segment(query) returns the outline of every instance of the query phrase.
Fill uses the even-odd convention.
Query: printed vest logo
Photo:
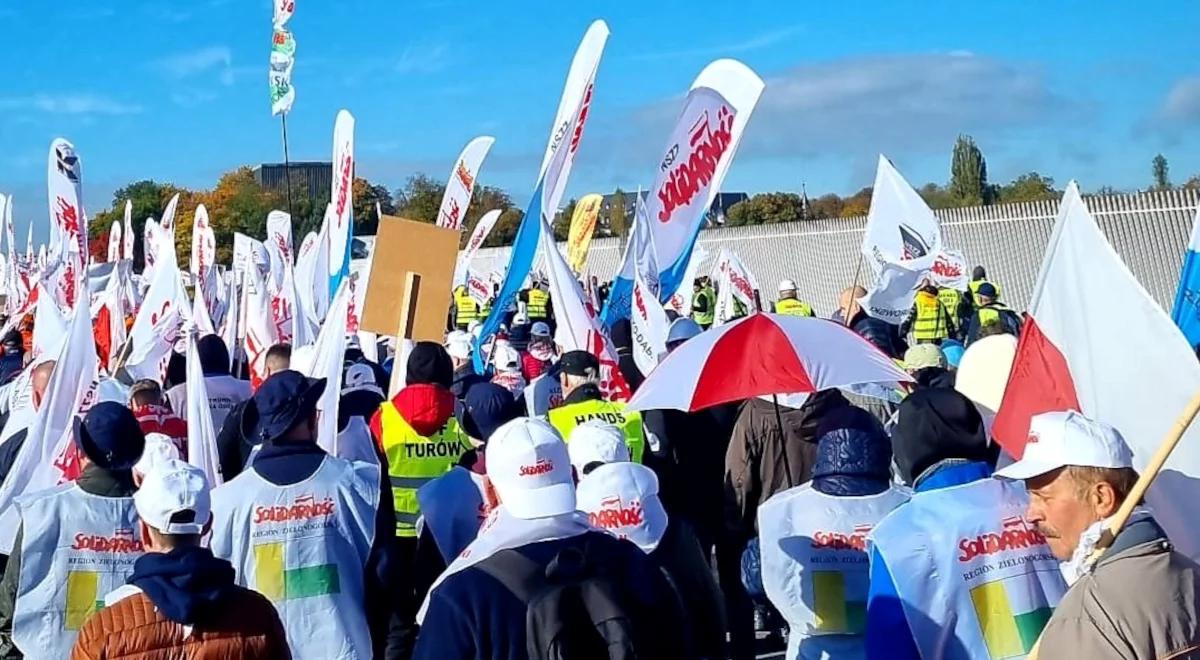
[[[548,459],[543,458],[538,460],[534,465],[523,465],[519,467],[519,476],[538,476],[552,472],[554,468],[553,462]]]
[[[622,506],[621,496],[612,496],[601,501],[601,509],[595,512],[588,512],[589,523],[595,527],[612,530],[627,527],[635,527],[643,524],[645,520],[643,508],[639,500],[631,500],[627,506]]]
[[[404,446],[406,458],[415,458],[419,459],[432,458],[456,458],[462,454],[464,449],[460,441],[454,440],[449,441],[443,440],[434,441],[421,439],[421,441],[408,443]]]
[[[814,533],[810,548],[828,550],[851,550],[865,552],[866,546],[866,538],[873,526],[869,524],[861,524],[855,526],[850,534],[835,532],[818,531]]]
[[[292,505],[255,506],[253,524],[284,522],[313,519],[331,516],[335,513],[335,502],[330,496],[318,502],[313,495],[296,497]]]
[[[138,554],[143,552],[143,543],[134,537],[134,530],[127,528],[116,529],[112,536],[104,536],[96,534],[77,533],[71,546],[71,550],[76,550],[107,553]]]
[[[593,420],[598,420],[618,426],[624,426],[627,420],[623,414],[615,412],[589,412],[575,415],[574,420],[577,425]]]
[[[966,562],[982,555],[989,555],[1012,550],[1024,549],[1047,545],[1045,536],[1027,523],[1022,516],[1013,516],[1003,520],[1001,531],[982,534],[974,538],[963,538],[958,542],[959,555],[957,559],[961,562]]]

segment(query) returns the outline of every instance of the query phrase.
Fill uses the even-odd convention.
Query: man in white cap
[[[694,657],[715,659],[725,658],[726,625],[721,593],[694,531],[682,518],[669,517],[659,497],[659,482],[654,472],[644,466],[626,460],[595,464],[577,487],[578,509],[588,514],[589,522],[635,544],[659,563],[686,605],[687,629],[693,632]],[[681,649],[679,657],[688,657]],[[570,447],[574,453],[575,440]]]
[[[132,467],[133,483],[139,487],[150,472],[170,460],[181,460],[182,457],[172,438],[162,433],[148,433],[145,437],[145,445],[141,457]]]
[[[476,373],[472,361],[472,357],[474,336],[469,332],[455,330],[447,334],[444,346],[451,359],[453,370],[453,377],[450,390],[459,401],[463,400],[472,385],[488,381],[485,377]]]
[[[575,657],[601,657],[608,648],[627,657],[678,658],[686,640],[678,598],[659,568],[635,546],[588,526],[586,515],[576,510],[576,493],[567,448],[553,427],[541,420],[520,418],[504,424],[492,436],[487,447],[487,478],[499,502],[478,536],[448,568],[433,587],[422,611],[422,626],[413,657],[419,660],[460,660],[547,657],[551,635],[566,634],[555,641]],[[599,617],[607,621],[603,635],[596,635]],[[570,632],[583,628],[590,630],[585,638]]]
[[[601,465],[618,462],[630,462],[630,457],[624,434],[618,426],[593,419],[576,427],[570,433],[568,447],[571,464],[575,472],[577,481],[582,481],[584,477]]]
[[[272,604],[263,595],[235,584],[235,571],[228,561],[216,558],[200,541],[212,521],[209,487],[202,471],[180,460],[168,459],[150,469],[133,499],[140,522],[140,538],[146,554],[137,559],[127,583],[104,596],[104,607],[85,621],[70,657],[83,660],[126,656],[135,648],[140,657],[228,657],[264,659],[287,657],[288,648],[283,626]]]
[[[1026,518],[1036,526],[1036,535],[1044,537],[1054,555],[1063,562],[1063,573],[1071,586],[1046,624],[1039,645],[1040,658],[1200,658],[1200,566],[1174,549],[1168,537],[1146,509],[1137,509],[1097,560],[1090,558],[1110,519],[1124,503],[1137,480],[1131,451],[1117,429],[1071,411],[1043,413],[1032,418],[1022,460],[996,472],[996,476],[1024,481],[1031,498]]]
[[[797,287],[794,281],[786,279],[779,284],[779,298],[774,307],[775,313],[783,315],[806,317],[813,317],[814,313],[810,305],[798,299],[797,294]]]

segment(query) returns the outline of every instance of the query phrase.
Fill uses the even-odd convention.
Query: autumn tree
[[[952,153],[951,178],[948,189],[951,195],[961,206],[981,205],[990,201],[986,162],[979,148],[970,136],[960,135],[957,139]]]
[[[396,211],[391,195],[386,186],[375,184],[361,177],[355,177],[352,188],[354,235],[373,235],[377,233],[379,222],[377,208],[387,215],[394,215]]]

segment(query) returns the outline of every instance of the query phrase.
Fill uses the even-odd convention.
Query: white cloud
[[[1169,91],[1160,109],[1159,114],[1161,118],[1170,122],[1183,123],[1200,123],[1200,76],[1192,76],[1177,81]]]
[[[152,67],[167,76],[176,79],[180,79],[206,73],[214,70],[218,72],[222,84],[231,85],[233,81],[232,55],[228,46],[211,46],[192,51],[173,55],[162,58],[152,63]]]
[[[143,109],[140,105],[124,103],[104,96],[85,94],[35,94],[26,96],[18,96],[0,97],[0,110],[9,111],[36,111],[49,114],[74,115],[127,115],[140,113]]]
[[[449,48],[444,44],[418,44],[407,46],[394,65],[394,69],[397,73],[419,75],[436,73],[445,69],[449,64]]]
[[[793,25],[771,30],[737,41],[705,47],[643,53],[634,55],[629,58],[634,61],[650,61],[666,59],[689,57],[716,56],[728,56],[742,54],[770,47],[780,43],[799,34],[804,28],[800,25]]]

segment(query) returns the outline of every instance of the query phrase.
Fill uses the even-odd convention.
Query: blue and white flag
[[[663,154],[647,204],[657,263],[661,269],[659,296],[662,301],[669,300],[682,283],[706,212],[718,192],[732,162],[745,127],[764,87],[763,81],[745,65],[734,60],[724,59],[712,62],[695,79]],[[606,326],[629,315],[635,273],[634,256],[628,250],[623,266],[614,281],[603,319]]]
[[[1200,344],[1200,208],[1194,220],[1190,239],[1184,257],[1182,270],[1171,317],[1193,348]]]
[[[591,24],[574,56],[540,170],[535,190],[513,243],[505,280],[489,315],[483,324],[474,356],[475,369],[482,373],[487,360],[478,347],[498,330],[505,312],[515,301],[523,282],[530,272],[536,256],[541,235],[543,214],[552,217],[563,194],[588,116],[596,73],[609,32],[605,22],[598,20]]]

